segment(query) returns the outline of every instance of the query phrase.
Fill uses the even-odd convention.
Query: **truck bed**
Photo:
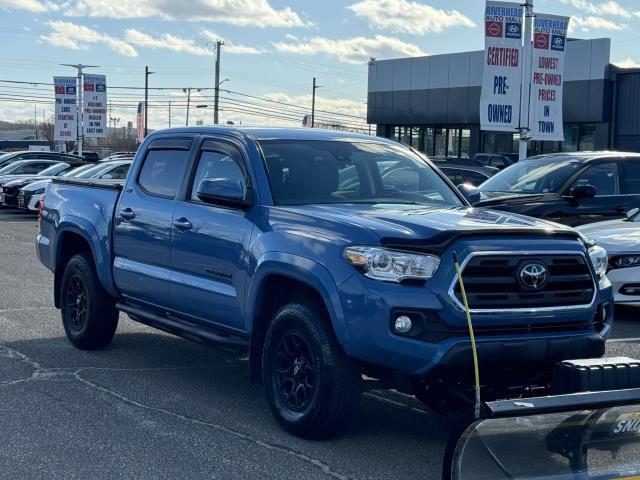
[[[90,187],[110,189],[121,190],[124,184],[125,180],[89,179],[67,178],[59,177],[52,180],[53,183],[82,186],[85,187]]]

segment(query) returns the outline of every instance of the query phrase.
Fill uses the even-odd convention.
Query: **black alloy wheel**
[[[316,388],[316,367],[314,359],[310,352],[309,346],[303,337],[297,331],[288,331],[280,340],[273,358],[274,364],[272,371],[274,377],[273,381],[277,386],[281,401],[290,409],[297,412],[302,412],[307,409],[311,402]]]

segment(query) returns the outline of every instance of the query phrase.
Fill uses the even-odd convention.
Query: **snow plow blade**
[[[640,479],[640,389],[628,389],[570,394],[489,402],[482,404],[480,419],[473,422],[451,443],[447,451],[443,477],[447,480],[556,479]]]

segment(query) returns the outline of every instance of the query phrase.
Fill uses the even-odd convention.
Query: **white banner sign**
[[[522,54],[523,8],[520,4],[491,1],[487,1],[485,11],[485,45],[482,88],[480,106],[481,130],[514,132],[519,127],[520,100]]]
[[[55,106],[54,141],[73,141],[77,140],[77,77],[54,77]]]
[[[84,74],[83,99],[83,113],[84,131],[85,137],[105,137],[107,133],[107,103],[106,76],[102,75]]]
[[[567,32],[570,18],[544,14],[537,14],[534,23],[533,49],[529,124],[532,140],[564,141],[562,107],[563,77],[565,48]]]

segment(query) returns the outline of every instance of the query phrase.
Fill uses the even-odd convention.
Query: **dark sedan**
[[[626,212],[640,205],[640,154],[617,152],[578,152],[543,155],[525,160],[508,167],[485,182],[479,188],[467,187],[462,189],[469,200],[476,206],[487,207],[551,220],[570,225],[576,225],[624,217]]]

